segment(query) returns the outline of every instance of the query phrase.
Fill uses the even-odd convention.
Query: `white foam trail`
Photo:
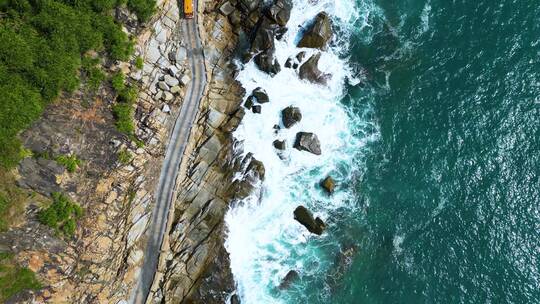
[[[262,114],[247,113],[234,136],[243,142],[244,151],[253,153],[255,157],[264,163],[266,170],[266,178],[263,184],[262,198],[251,196],[242,204],[226,213],[226,222],[229,232],[226,245],[231,257],[231,268],[238,286],[238,291],[244,304],[283,303],[286,298],[272,291],[290,269],[304,269],[302,273],[319,271],[326,264],[322,260],[317,267],[304,268],[304,264],[318,260],[318,248],[307,243],[311,236],[293,218],[293,210],[300,204],[306,205],[325,220],[329,210],[345,206],[352,208],[349,190],[338,191],[333,197],[327,197],[315,184],[330,172],[340,181],[350,180],[354,165],[354,154],[369,138],[353,137],[350,118],[339,101],[343,96],[346,78],[352,78],[349,65],[337,55],[348,47],[346,33],[341,33],[331,49],[321,55],[319,67],[323,72],[330,72],[333,76],[326,87],[300,80],[294,70],[285,68],[275,76],[271,77],[257,69],[253,62],[248,63],[237,77],[248,93],[259,85],[267,91],[271,102],[262,105]],[[351,24],[360,18],[352,0],[333,1],[329,0],[314,1],[296,0],[288,24],[289,30],[281,41],[276,41],[276,57],[282,67],[287,59],[302,50],[307,52],[306,59],[315,52],[311,49],[295,48],[299,27],[322,10],[328,12],[336,22]],[[322,155],[317,156],[291,148],[297,131],[315,132],[320,139]],[[272,126],[280,123],[281,109],[293,104],[301,109],[303,118],[301,122],[289,129],[283,129],[276,135]],[[272,146],[274,139],[282,139],[287,141],[287,160],[281,160]],[[298,259],[298,254],[304,258]]]

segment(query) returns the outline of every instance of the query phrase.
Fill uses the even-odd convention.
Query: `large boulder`
[[[269,98],[268,95],[265,90],[260,87],[256,87],[252,92],[252,93],[250,97],[254,97],[258,103],[262,104],[265,103],[269,102]]]
[[[323,221],[318,217],[314,218],[312,214],[306,207],[302,206],[298,206],[294,212],[294,219],[304,226],[310,232],[319,235],[321,235],[326,227]]]
[[[262,52],[255,56],[254,61],[255,59],[255,63],[261,71],[265,72],[271,76],[274,76],[281,71],[281,68],[277,60],[278,59],[275,59],[273,54],[273,50],[268,50],[263,52]]]
[[[299,75],[300,79],[307,80],[311,82],[326,85],[328,80],[332,77],[330,76],[332,75],[321,72],[318,67],[318,63],[321,55],[321,52],[313,55],[304,63],[300,66],[299,71]]]
[[[287,128],[289,128],[295,124],[301,121],[302,117],[302,115],[299,108],[291,106],[288,107],[282,110],[282,117],[283,125]]]
[[[321,155],[321,151],[320,144],[318,137],[313,133],[305,132],[298,132],[296,135],[296,139],[294,144],[294,148],[301,151],[306,151],[312,153],[316,155]]]
[[[290,270],[285,276],[282,280],[278,288],[281,290],[286,289],[288,289],[293,282],[299,279],[299,275],[297,271],[293,270]]]
[[[276,22],[279,25],[283,27],[286,25],[289,20],[292,7],[292,2],[289,0],[275,0],[273,4],[267,9],[266,14],[269,18]]]
[[[321,186],[327,193],[331,194],[334,192],[336,184],[334,180],[331,176],[327,176],[322,182],[321,180]]]
[[[329,16],[324,12],[320,12],[315,18],[313,22],[307,29],[297,46],[300,47],[312,48],[325,49],[329,40],[331,39],[332,35],[331,22]]]

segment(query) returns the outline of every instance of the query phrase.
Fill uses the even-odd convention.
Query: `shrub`
[[[72,155],[61,155],[56,158],[56,161],[67,169],[67,171],[71,173],[75,172],[81,163],[81,160],[77,158],[78,157],[74,154],[70,154]]]
[[[118,154],[118,158],[119,162],[123,164],[127,164],[131,161],[133,157],[131,153],[126,149],[121,149]]]
[[[32,289],[36,290],[42,288],[41,284],[38,280],[35,275],[30,269],[22,267],[16,265],[12,254],[4,253],[0,253],[0,303],[4,303],[7,299],[24,290]]]
[[[155,11],[156,0],[128,0],[127,3],[129,9],[135,13],[140,21],[143,22],[147,21],[152,15]]]
[[[99,64],[99,59],[93,59],[88,57],[84,57],[82,61],[82,71],[86,78],[87,84],[90,89],[94,91],[98,89],[101,84],[105,79],[105,75],[98,64]]]
[[[144,64],[143,58],[141,56],[137,56],[135,60],[135,67],[140,70],[141,69],[143,68]]]
[[[119,94],[117,100],[119,102],[130,104],[136,103],[135,102],[138,94],[138,90],[136,88],[132,87],[125,87]]]
[[[38,214],[38,219],[41,223],[54,229],[58,233],[62,232],[64,236],[69,237],[73,236],[76,228],[76,222],[82,215],[82,210],[80,206],[72,201],[66,196],[60,193],[56,192],[52,194],[53,200],[52,204],[48,207],[39,211]]]
[[[122,73],[124,72],[119,71],[112,76],[111,80],[111,84],[114,90],[118,93],[124,90],[125,88],[125,75]]]
[[[116,126],[119,131],[128,135],[132,135],[134,131],[133,118],[133,109],[131,104],[123,103],[116,103],[113,107],[113,113],[116,120]]]

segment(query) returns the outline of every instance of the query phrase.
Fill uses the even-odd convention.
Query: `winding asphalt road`
[[[174,128],[170,137],[161,171],[159,182],[156,191],[156,201],[147,233],[149,237],[145,251],[141,273],[137,287],[132,294],[131,303],[140,304],[145,303],[149,294],[156,272],[163,240],[167,229],[167,222],[173,199],[173,194],[183,155],[188,141],[192,126],[197,114],[206,83],[206,77],[202,47],[197,26],[196,13],[193,19],[183,19],[181,24],[183,37],[191,70],[191,79],[179,114],[176,119]],[[196,1],[194,0],[194,11],[196,12]]]

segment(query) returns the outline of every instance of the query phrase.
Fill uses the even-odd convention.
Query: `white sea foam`
[[[343,96],[346,79],[351,79],[351,83],[356,83],[347,62],[339,56],[347,49],[348,32],[353,29],[343,26],[342,31],[334,41],[332,48],[322,54],[319,65],[321,71],[331,73],[332,77],[327,86],[316,85],[299,79],[294,70],[285,68],[273,78],[257,69],[252,61],[237,76],[248,93],[256,87],[263,87],[267,92],[271,102],[262,105],[262,114],[247,113],[234,136],[243,143],[244,152],[253,152],[255,157],[264,163],[267,177],[262,185],[261,197],[252,196],[227,213],[226,222],[229,232],[225,246],[230,254],[232,271],[243,303],[282,303],[285,299],[272,291],[290,269],[297,269],[302,274],[319,271],[326,264],[318,258],[319,247],[308,245],[313,237],[293,219],[293,211],[300,204],[308,206],[317,215],[326,220],[329,211],[340,207],[353,208],[349,191],[346,187],[329,198],[315,185],[331,171],[338,181],[349,181],[355,165],[354,155],[365,142],[374,138],[362,138],[353,135],[351,118],[339,101]],[[276,41],[276,57],[282,67],[288,58],[303,50],[307,52],[307,58],[316,51],[310,49],[299,49],[295,47],[300,27],[321,11],[327,11],[336,23],[351,24],[361,17],[352,0],[325,0],[317,1],[295,0],[288,26],[289,30],[281,41]],[[318,156],[291,148],[297,131],[313,132],[320,138],[322,155]],[[300,107],[303,117],[300,123],[288,129],[281,129],[277,135],[272,127],[280,122],[281,110],[290,105]],[[286,160],[281,160],[271,144],[276,138],[287,141]]]

